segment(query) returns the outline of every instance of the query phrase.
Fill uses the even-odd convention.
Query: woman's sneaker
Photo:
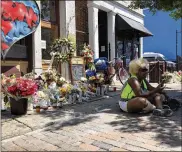
[[[153,115],[158,116],[164,116],[164,112],[163,109],[154,109],[153,111]]]
[[[167,105],[163,105],[163,109],[169,109],[171,108]]]
[[[169,117],[173,115],[173,111],[170,109],[163,109],[164,113],[164,116]]]
[[[173,111],[170,109],[154,109],[153,111],[153,115],[157,116],[161,116],[166,117],[164,116],[169,117],[173,115]]]

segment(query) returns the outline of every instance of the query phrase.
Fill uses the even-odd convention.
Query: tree
[[[141,9],[145,8],[149,8],[150,11],[154,14],[159,10],[163,11],[170,12],[170,16],[176,20],[180,19],[181,17],[182,19],[182,0],[132,0],[131,5],[130,3],[129,8],[136,9],[140,8]]]

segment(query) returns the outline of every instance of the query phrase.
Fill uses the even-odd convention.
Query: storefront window
[[[41,19],[44,21],[52,22],[56,22],[56,14],[55,16],[56,12],[56,4],[55,6],[56,2],[53,0],[48,1],[44,0],[45,1],[41,1]]]
[[[129,62],[134,59],[137,59],[139,56],[139,39],[137,38],[124,38],[119,40],[118,40],[116,44],[116,57],[121,57],[123,55],[125,56],[124,60],[124,64],[127,68],[129,66]]]
[[[51,59],[50,52],[51,52],[50,47],[54,39],[54,31],[50,29],[46,28],[42,28],[41,30],[42,36],[41,34],[41,39],[46,41],[46,49],[43,49],[42,52],[42,59],[46,59],[47,60]]]
[[[49,60],[51,59],[50,52],[51,52],[50,47],[51,46],[53,41],[59,36],[58,33],[58,26],[59,18],[58,20],[59,12],[59,1],[53,0],[47,1],[49,0],[43,0],[45,1],[41,1],[41,39],[45,41],[46,41],[46,49],[42,49],[42,59]]]

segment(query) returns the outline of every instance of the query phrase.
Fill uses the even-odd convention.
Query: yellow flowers
[[[60,93],[61,91],[62,95],[65,95],[66,93],[70,93],[72,88],[72,85],[70,84],[64,84],[60,89]]]
[[[92,81],[96,79],[95,76],[91,76],[92,77],[88,77],[90,78],[88,79]]]
[[[60,87],[60,91],[62,95],[65,95],[67,93],[67,89],[62,87],[61,89]]]

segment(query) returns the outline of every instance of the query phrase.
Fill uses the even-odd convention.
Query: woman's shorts
[[[120,109],[124,111],[124,112],[128,112],[127,107],[128,101],[120,100],[119,103]]]

